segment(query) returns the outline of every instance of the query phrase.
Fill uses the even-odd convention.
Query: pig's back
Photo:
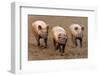
[[[52,28],[53,37],[56,39],[58,39],[58,35],[61,34],[59,33],[66,34],[66,32],[63,28],[59,26],[56,26]]]

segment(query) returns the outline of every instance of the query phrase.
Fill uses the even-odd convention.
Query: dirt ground
[[[50,59],[48,60],[57,59],[70,59],[83,58],[87,58],[88,56],[88,32],[87,28],[88,30],[88,18],[86,17],[79,17],[63,16],[43,16],[33,15],[29,15],[28,18],[28,60],[46,60]],[[48,46],[47,48],[39,47],[37,46],[37,42],[35,38],[33,33],[32,32],[32,22],[36,21],[37,20],[42,20],[46,22],[49,26],[48,41]],[[52,37],[51,30],[53,26],[58,26],[58,25],[62,27],[66,30],[68,38],[67,44],[66,44],[64,56],[61,56],[59,51],[54,50],[53,42]],[[73,24],[74,23],[78,23],[76,24],[84,25],[85,29],[84,31],[83,44],[82,42],[83,46],[82,48],[76,47],[74,47],[72,42],[71,40],[71,36],[70,32],[68,28],[71,24]],[[41,40],[41,44],[43,45],[43,40]]]

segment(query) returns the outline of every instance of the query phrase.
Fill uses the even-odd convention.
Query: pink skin
[[[44,46],[46,49],[47,45],[48,33],[49,25],[48,27],[44,21],[34,21],[36,22],[32,23],[32,27],[34,31],[33,32],[37,41],[37,45],[40,46],[40,39],[44,39],[45,46]]]
[[[83,35],[84,27],[79,25],[80,24],[74,24],[70,26],[70,28],[72,36],[72,40],[75,46],[80,46],[82,48]],[[78,45],[78,41],[79,39],[79,44],[81,45]]]

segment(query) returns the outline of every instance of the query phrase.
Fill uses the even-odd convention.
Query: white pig
[[[82,41],[83,37],[83,33],[84,27],[78,24],[73,24],[68,28],[70,28],[71,36],[72,36],[72,40],[75,46],[78,46],[78,44],[77,40],[81,41],[80,42],[80,47],[82,47],[82,43],[83,39]]]
[[[52,28],[52,36],[53,34],[52,38],[53,36],[53,41],[55,49],[56,50],[58,50],[58,48],[61,53],[61,55],[63,55],[65,48],[67,40],[67,38],[66,31],[64,30],[65,29],[59,26],[56,26]]]
[[[40,46],[40,40],[41,38],[44,39],[45,47],[47,47],[48,33],[49,26],[43,21],[42,20],[38,20],[32,23],[32,30],[35,37],[37,41],[37,45]]]

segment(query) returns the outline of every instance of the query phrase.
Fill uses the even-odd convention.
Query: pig
[[[61,55],[63,55],[65,48],[67,40],[67,37],[65,29],[59,26],[56,26],[52,28],[52,36],[53,42],[55,49],[55,50],[59,50],[60,53],[61,51]]]
[[[37,41],[37,45],[40,46],[40,39],[43,39],[44,41],[44,45],[45,43],[44,47],[46,48],[47,47],[48,33],[49,26],[43,21],[42,20],[38,20],[32,23],[32,31]]]
[[[83,36],[84,27],[78,24],[72,24],[69,28],[71,33],[72,39],[72,41],[75,46],[75,47],[80,46],[80,48],[82,48]],[[79,45],[78,43],[79,40]]]

